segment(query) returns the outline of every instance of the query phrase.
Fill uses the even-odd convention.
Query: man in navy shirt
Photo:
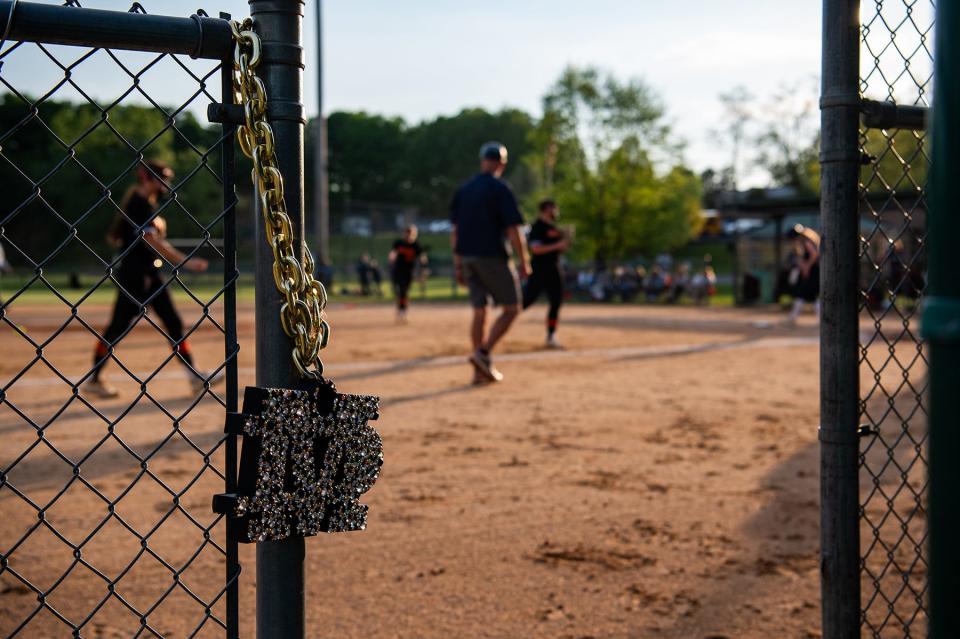
[[[468,359],[475,369],[474,383],[501,381],[503,375],[493,366],[490,354],[496,344],[505,334],[519,313],[521,298],[517,273],[511,263],[506,244],[508,239],[518,260],[520,277],[525,278],[530,272],[526,243],[521,228],[523,220],[510,187],[500,179],[507,164],[507,148],[499,142],[487,142],[480,149],[481,171],[457,190],[451,205],[452,241],[457,282],[468,287],[470,300],[474,311],[470,334],[474,351]],[[502,308],[500,314],[486,334],[486,310],[490,299]]]

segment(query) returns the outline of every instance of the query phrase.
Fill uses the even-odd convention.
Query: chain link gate
[[[135,2],[128,13],[86,9],[73,0],[62,6],[0,2],[0,28],[6,27],[0,55],[0,240],[14,271],[0,275],[0,434],[0,637],[238,636],[238,561],[236,544],[227,540],[225,519],[211,511],[211,495],[235,488],[236,441],[223,433],[224,412],[237,410],[236,252],[233,124],[211,127],[203,121],[231,99],[232,40],[227,15],[215,20],[202,12],[187,18],[150,16]],[[130,282],[127,258],[145,245],[147,231],[163,236],[161,219],[179,259],[154,257],[162,278],[145,266],[142,290]],[[144,220],[131,218],[130,185],[163,179],[168,194]],[[118,336],[104,337],[113,303],[134,309]],[[112,224],[126,225],[133,238],[117,248],[103,239]],[[101,379],[117,391],[90,386],[95,369],[107,364]],[[158,175],[154,160],[163,160],[175,173]],[[171,297],[180,317],[166,303]]]
[[[920,332],[919,311],[926,287],[926,191],[929,146],[924,125],[932,91],[934,0],[867,2],[861,14],[862,55],[860,90],[865,97],[879,102],[866,102],[860,142],[869,163],[862,169],[860,191],[863,215],[861,249],[861,310],[868,323],[860,342],[861,382],[861,482],[862,630],[870,637],[925,637],[927,632],[927,536],[926,491],[928,468],[925,447],[927,436],[927,355]]]
[[[822,392],[821,407],[824,637],[922,637],[927,633],[927,453],[927,358],[918,320],[926,286],[926,181],[929,158],[925,125],[932,88],[932,60],[935,1],[931,0],[826,0],[824,19],[823,145],[824,303],[821,350]]]

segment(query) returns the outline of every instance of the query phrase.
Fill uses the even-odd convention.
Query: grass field
[[[20,291],[32,279],[25,275],[7,276],[0,279],[0,299],[12,300],[18,304],[61,305],[82,303],[103,304],[112,303],[116,295],[116,288],[109,282],[104,282],[91,292],[87,289],[100,279],[93,276],[81,277],[81,288],[71,288],[67,273],[44,275],[43,281],[37,280],[24,291]],[[203,275],[183,274],[178,282],[171,283],[170,288],[176,302],[190,304],[196,300],[207,301],[216,299],[222,287],[222,276],[207,274]],[[456,285],[447,277],[430,277],[423,286],[419,282],[411,288],[411,299],[415,301],[446,302],[466,299],[467,293],[464,287]],[[337,280],[329,293],[331,301],[355,304],[377,303],[395,299],[388,280],[382,283],[380,295],[363,296],[359,294],[359,285],[354,276],[344,282]],[[252,277],[241,276],[237,283],[237,298],[239,302],[253,302],[255,298]],[[720,285],[716,296],[710,300],[713,306],[729,306],[733,304],[732,288],[728,285]],[[689,300],[683,300],[680,304],[690,304]],[[637,304],[644,303],[638,299]]]
[[[361,253],[367,252],[383,266],[387,264],[387,256],[399,234],[393,233],[377,233],[368,237],[337,235],[331,237],[331,261],[346,270],[356,262]],[[676,261],[689,261],[695,266],[700,263],[706,254],[710,254],[715,270],[720,273],[732,272],[733,256],[726,241],[707,237],[699,241],[692,242],[671,252]],[[441,264],[451,264],[451,252],[449,235],[421,233],[419,241],[429,253],[431,260]],[[650,259],[629,261],[648,264]]]

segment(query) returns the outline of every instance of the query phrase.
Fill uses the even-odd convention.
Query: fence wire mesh
[[[926,178],[929,160],[927,138],[924,130],[861,128],[861,144],[866,162],[861,174],[861,374],[860,407],[863,436],[860,457],[861,479],[861,564],[862,587],[861,618],[863,634],[873,637],[926,637],[927,614],[926,591],[927,563],[926,553],[927,413],[926,399],[927,361],[918,316],[925,289]],[[866,99],[927,107],[932,91],[934,0],[877,0],[861,3],[861,92]]]
[[[224,520],[211,512],[211,497],[229,483],[236,443],[222,434],[224,409],[236,409],[233,207],[223,193],[234,193],[230,168],[233,146],[229,131],[203,123],[207,105],[221,100],[220,63],[172,55],[8,41],[0,47],[0,242],[9,263],[0,279],[0,437],[0,637],[170,637],[223,636],[235,619],[236,551],[226,540]],[[163,235],[184,257],[151,248]],[[145,166],[158,159],[174,170],[170,176]],[[145,12],[138,2],[129,11]]]

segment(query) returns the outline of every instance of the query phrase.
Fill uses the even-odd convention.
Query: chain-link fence
[[[871,637],[926,637],[927,621],[926,499],[927,361],[918,316],[926,285],[926,182],[929,159],[923,112],[910,107],[928,108],[932,89],[934,0],[879,0],[861,4],[861,66],[860,89],[864,99],[886,104],[874,106],[867,102],[860,140],[866,161],[861,173],[861,316],[866,322],[860,340],[861,385],[860,404],[862,431],[860,458],[861,482],[862,632]],[[885,123],[881,111],[892,104],[904,107]]]
[[[832,0],[824,4],[822,135],[823,318],[821,324],[821,425],[822,569],[824,637],[918,637],[927,634],[927,449],[927,357],[918,321],[926,286],[926,185],[929,160],[926,126],[928,99],[932,92],[932,59],[935,4],[933,0]]]
[[[234,487],[236,443],[223,435],[224,410],[236,410],[236,284],[232,126],[207,125],[207,108],[231,97],[229,72],[220,71],[231,50],[229,24],[202,14],[182,19],[147,15],[138,2],[127,13],[89,10],[70,0],[65,7],[0,1],[0,29],[10,14],[9,39],[0,46],[0,239],[7,258],[0,284],[0,434],[0,637],[237,636],[237,547],[226,539],[224,519],[211,511],[211,496]]]

